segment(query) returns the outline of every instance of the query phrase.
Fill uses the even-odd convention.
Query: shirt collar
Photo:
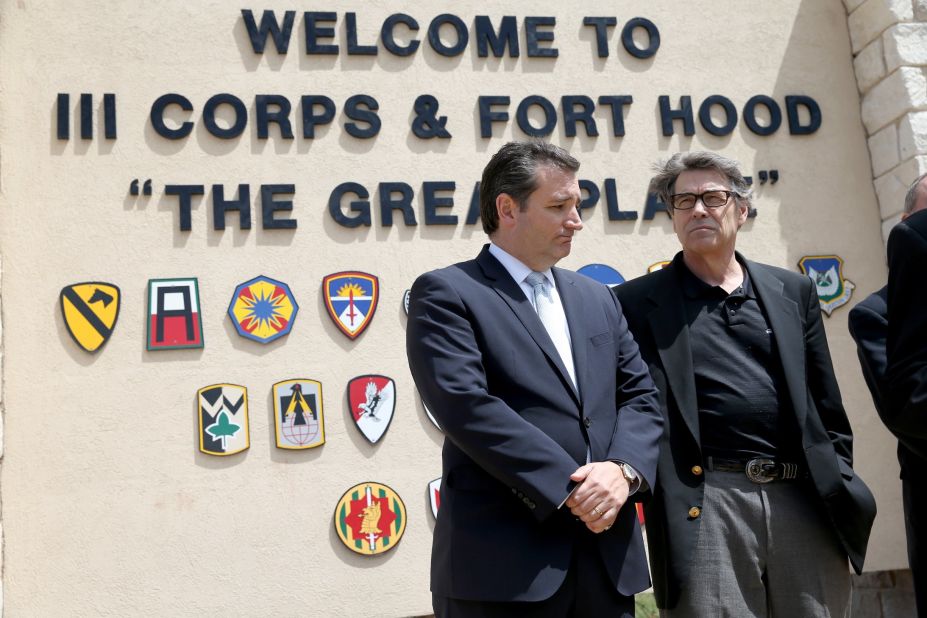
[[[489,251],[502,265],[516,283],[523,284],[527,276],[534,271],[519,260],[494,243],[490,242]],[[540,272],[544,274],[551,286],[556,289],[556,285],[550,268]]]
[[[703,281],[693,274],[684,262],[682,251],[673,258],[673,264],[678,270],[681,287],[687,297],[692,299],[708,297],[719,292],[725,297],[730,296],[719,286],[713,286]],[[734,290],[731,295],[738,294],[750,299],[756,299],[749,273],[743,260],[737,254],[736,258],[742,269],[744,278],[740,288]]]

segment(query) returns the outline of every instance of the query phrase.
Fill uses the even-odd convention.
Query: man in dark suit
[[[665,423],[653,499],[646,508],[647,532],[657,604],[671,616],[843,616],[849,601],[848,555],[857,572],[861,569],[875,510],[872,494],[852,469],[852,436],[831,363],[815,287],[807,276],[747,260],[735,250],[737,232],[747,219],[751,194],[736,162],[711,152],[678,153],[661,165],[649,188],[668,205],[682,250],[667,267],[614,288],[662,399]]]
[[[927,383],[927,298],[923,265],[927,255],[927,214],[927,209],[927,173],[912,182],[906,195],[901,223],[892,231],[889,241],[889,284],[863,300],[849,314],[849,331],[857,343],[860,362],[877,411],[888,428],[899,437],[898,456],[901,471],[903,503],[909,562],[913,574],[918,615],[927,616],[927,488]]]
[[[496,153],[483,172],[480,194],[482,224],[491,241],[475,259],[421,275],[412,286],[406,347],[412,375],[423,400],[444,431],[442,499],[433,539],[431,585],[436,616],[634,616],[633,595],[650,586],[642,538],[632,501],[653,484],[661,425],[656,392],[616,302],[606,286],[553,265],[569,254],[574,234],[583,227],[579,215],[578,162],[563,149],[544,143],[509,143]]]

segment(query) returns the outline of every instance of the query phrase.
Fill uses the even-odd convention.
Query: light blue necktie
[[[557,350],[573,384],[577,385],[571,347],[568,337],[566,318],[561,305],[555,301],[550,288],[550,282],[544,274],[539,272],[532,272],[526,276],[525,281],[533,288],[535,309],[540,319]]]

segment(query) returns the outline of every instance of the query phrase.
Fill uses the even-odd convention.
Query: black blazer
[[[476,259],[424,274],[412,285],[406,345],[411,372],[423,400],[444,430],[442,500],[433,537],[431,591],[446,597],[487,601],[538,601],[550,597],[564,581],[577,535],[592,534],[561,505],[573,486],[568,477],[586,461],[587,437],[592,461],[623,459],[639,471],[648,484],[654,483],[658,443],[662,428],[656,392],[616,302],[605,286],[561,268],[553,271],[570,329],[579,394],[575,391],[554,346],[527,297],[486,246]],[[608,576],[621,594],[631,595],[650,586],[640,526],[630,502],[620,513],[610,530],[595,536]]]
[[[888,293],[888,319],[886,395],[886,424],[908,448],[927,459],[927,210],[916,213],[894,227],[890,235],[888,245],[889,272]]]
[[[697,400],[687,322],[675,264],[614,288],[660,394],[666,424],[662,442],[654,498],[646,508],[647,532],[655,594],[660,607],[675,607],[682,584],[687,580],[701,519],[688,517],[689,508],[702,505],[705,475],[693,473],[693,466],[704,466],[700,445]],[[860,573],[876,508],[871,492],[852,469],[852,432],[841,401],[825,336],[818,298],[809,277],[778,268],[747,261],[747,270],[774,333],[789,394],[801,432],[801,441],[813,484],[856,571]]]
[[[872,396],[878,414],[886,425],[891,424],[891,416],[886,409],[883,396],[887,365],[886,345],[888,326],[887,285],[858,303],[849,313],[848,327],[851,335],[857,344],[857,351],[865,379]],[[923,458],[906,446],[904,442],[899,441],[898,450],[898,457],[902,479],[921,479],[927,472],[927,459]]]

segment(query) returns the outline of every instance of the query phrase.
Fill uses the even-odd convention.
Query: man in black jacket
[[[924,365],[923,353],[927,346],[923,323],[924,306],[909,296],[924,286],[922,267],[906,268],[907,264],[917,264],[916,257],[899,250],[899,237],[893,234],[896,266],[889,278],[896,280],[896,319],[908,321],[908,329],[917,329],[916,322],[920,319],[921,331],[919,343],[915,331],[901,336],[902,325],[895,329],[896,337],[911,336],[913,354],[897,359],[898,341],[896,345],[896,378],[899,382],[893,409],[887,406],[886,376],[888,364],[887,343],[889,329],[888,284],[864,299],[849,314],[849,330],[857,344],[860,363],[877,411],[885,424],[899,436],[898,455],[901,473],[903,502],[909,562],[913,575],[919,616],[927,616],[927,540],[923,529],[927,518],[927,498],[923,479],[927,477],[927,442],[904,430],[902,418],[912,412],[905,407],[916,405],[913,395],[918,385],[916,366],[911,364],[921,352],[920,363]],[[906,195],[902,223],[918,211],[927,210],[927,173],[912,182]],[[901,241],[902,245],[910,237],[916,241],[917,232],[905,222]],[[921,368],[920,389],[924,389],[925,375]],[[905,357],[909,359],[907,367],[902,361]],[[913,280],[903,280],[905,273]]]
[[[614,288],[662,399],[665,425],[654,497],[647,507],[647,530],[656,602],[672,616],[759,615],[792,616],[843,616],[849,600],[848,556],[857,573],[861,570],[876,506],[871,493],[852,468],[852,434],[833,371],[814,284],[807,276],[747,260],[735,251],[736,234],[747,218],[751,192],[735,162],[711,152],[678,153],[661,165],[649,188],[669,206],[682,250],[668,267]]]

